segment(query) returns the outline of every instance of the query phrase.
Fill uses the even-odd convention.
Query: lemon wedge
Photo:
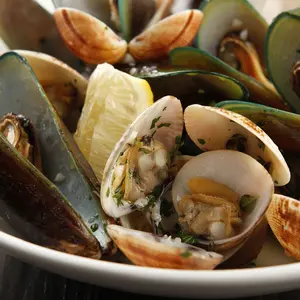
[[[128,127],[136,118],[140,114],[146,109],[153,104],[153,94],[149,84],[146,80],[135,77],[119,70],[107,63],[97,65],[90,77],[83,109],[74,136],[75,141],[83,154],[91,166],[97,177],[101,182],[106,162],[112,152],[114,147]]]

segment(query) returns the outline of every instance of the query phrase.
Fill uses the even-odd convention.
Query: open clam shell
[[[286,254],[293,257],[298,260],[300,260],[300,241],[299,237],[300,219],[300,203],[298,200],[284,196],[285,195],[274,194],[266,214],[268,222],[275,236],[279,242],[286,251]]]
[[[68,65],[49,55],[39,52],[24,50],[13,50],[26,59],[32,69],[47,95],[47,96],[72,134],[76,129],[78,120],[84,103],[88,82],[82,75]]]
[[[183,243],[179,240],[163,237],[156,236],[150,233],[135,230],[116,225],[108,225],[107,230],[109,234],[120,249],[127,257],[131,261],[136,265],[143,266],[160,268],[179,269],[210,270],[215,268],[223,260],[223,256],[217,253],[211,252],[189,245]]]
[[[187,133],[196,145],[200,148],[205,151],[221,149],[235,149],[248,154],[257,160],[268,169],[273,179],[276,186],[281,186],[287,184],[290,180],[290,171],[285,160],[278,147],[264,131],[247,118],[241,115],[228,110],[215,107],[211,107],[194,104],[187,107],[184,113],[184,117]]]
[[[300,134],[299,130],[300,124],[300,115],[298,114],[280,110],[270,107],[262,105],[249,102],[233,101],[223,101],[216,104],[216,107],[218,107],[235,112],[249,119],[266,132],[279,148],[284,152],[295,153],[299,153],[300,149]]]
[[[117,192],[118,188],[113,186],[114,180],[125,176],[120,183],[120,190],[124,188],[123,184],[128,182],[124,179],[136,178],[133,174],[140,170],[137,175],[141,174],[143,168],[141,162],[146,161],[145,165],[152,164],[158,165],[152,161],[154,153],[151,149],[146,149],[142,146],[138,150],[136,147],[136,142],[141,140],[143,145],[148,144],[148,141],[161,144],[161,149],[166,156],[170,159],[179,145],[183,129],[183,114],[180,100],[172,96],[166,96],[156,102],[142,113],[136,119],[123,135],[115,147],[107,161],[104,171],[103,178],[101,185],[101,204],[106,213],[112,217],[117,218],[127,214],[137,209],[137,205],[133,202],[127,200],[123,190],[120,196]],[[147,181],[156,182],[158,187],[163,180],[150,172],[147,176]],[[131,157],[127,156],[125,164],[130,168],[124,170],[122,162],[123,158],[127,153],[131,153]],[[138,165],[133,168],[131,164],[135,164],[136,157],[138,157]],[[163,168],[167,168],[165,171],[168,172],[168,166],[163,163]],[[145,195],[146,199],[144,204],[147,205],[149,198]],[[133,155],[132,149],[138,153],[137,156]],[[148,184],[143,188],[148,189]],[[139,186],[138,190],[143,190]],[[119,172],[122,173],[120,177]]]
[[[174,206],[180,218],[184,218],[180,222],[184,232],[192,234],[196,236],[199,244],[213,251],[223,251],[234,248],[244,242],[258,225],[261,221],[268,207],[274,191],[274,184],[270,175],[263,166],[250,156],[241,152],[230,150],[215,150],[200,154],[187,162],[180,170],[174,180],[172,190],[172,195]],[[241,219],[237,226],[231,223],[232,228],[228,227],[230,222],[218,211],[225,203],[222,199],[228,199],[226,203],[230,205],[230,218],[237,216]],[[245,210],[245,203],[242,199],[246,195],[256,198],[249,209]],[[189,201],[189,206],[185,206],[184,198],[192,196],[193,206]],[[199,179],[204,180],[204,183],[199,183],[193,187],[191,182]],[[206,210],[212,208],[211,215],[206,215]],[[218,185],[218,187],[212,189],[213,185]],[[228,234],[227,229],[233,230]],[[211,182],[214,182],[210,189]],[[205,183],[208,179],[209,184]],[[197,206],[200,202],[201,206]]]
[[[40,84],[26,60],[15,52],[9,52],[0,57],[0,74],[1,78],[0,87],[0,97],[4,100],[0,102],[0,114],[4,115],[10,112],[18,115],[22,115],[29,119],[34,127],[37,139],[40,146],[40,150],[43,174],[41,172],[40,176],[44,175],[47,179],[55,185],[63,197],[68,201],[90,231],[96,238],[100,244],[102,253],[109,253],[111,250],[112,242],[105,230],[103,222],[110,222],[110,220],[101,208],[98,193],[100,185],[90,167],[79,150],[70,133],[66,128],[56,112],[50,101],[46,97]],[[31,209],[30,213],[34,212],[39,213],[39,208],[38,203],[32,203]],[[21,219],[26,220],[26,215],[22,210],[17,212]],[[14,203],[8,201],[8,206]],[[6,211],[1,212],[6,216]],[[36,190],[32,185],[33,190],[32,193]],[[23,228],[17,227],[18,231]],[[22,199],[21,196],[16,199]]]
[[[300,40],[299,36],[300,26],[300,8],[280,13],[272,22],[267,33],[265,45],[265,59],[268,73],[275,86],[279,92],[284,98],[286,102],[290,105],[295,112],[300,113],[300,103],[299,99],[300,95],[300,70],[296,71],[296,63],[300,64]]]

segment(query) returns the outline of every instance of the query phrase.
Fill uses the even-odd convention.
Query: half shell
[[[274,191],[274,185],[271,177],[264,167],[249,155],[237,151],[229,150],[215,150],[200,154],[187,162],[180,170],[174,180],[172,190],[172,195],[174,206],[179,216],[182,229],[185,233],[196,235],[199,244],[213,251],[222,251],[234,248],[244,242],[251,234],[261,221],[268,207]],[[199,183],[192,188],[191,180],[200,180],[214,182],[214,185],[222,185],[212,190],[207,183]],[[246,195],[256,200],[251,203],[251,209],[245,210],[245,202],[241,199]],[[231,219],[227,220],[227,213],[225,213],[225,206],[228,206],[228,212]],[[240,220],[237,224],[232,222],[237,216]],[[188,198],[187,197],[192,200],[187,204],[183,202]],[[230,229],[229,234],[226,229]]]
[[[269,207],[266,214],[268,222],[274,234],[284,249],[286,250],[286,254],[293,257],[298,260],[300,260],[300,241],[299,237],[300,223],[300,202],[292,198],[277,194],[276,193],[273,197]]]
[[[131,261],[136,265],[159,268],[180,269],[209,270],[214,269],[222,261],[223,257],[222,255],[182,243],[180,240],[173,239],[166,237],[159,237],[152,234],[122,227],[117,225],[108,225],[107,230],[109,234],[120,249],[127,257]]]
[[[149,140],[159,143],[170,158],[177,147],[178,140],[180,141],[183,129],[183,115],[181,103],[178,99],[172,96],[166,96],[157,101],[140,115],[132,124],[124,134],[115,147],[107,161],[104,171],[101,189],[101,204],[106,213],[112,217],[116,218],[129,213],[137,209],[136,205],[124,198],[125,196],[121,194],[119,201],[117,201],[116,189],[113,186],[114,179],[116,179],[121,166],[119,158],[123,157],[126,153],[135,147],[135,141],[139,141],[145,137]],[[126,159],[126,165],[134,162],[131,156]],[[137,156],[140,157],[143,153],[139,147]],[[149,149],[143,152],[147,157]],[[125,176],[132,175],[125,171]],[[157,180],[159,186],[163,181]],[[133,170],[129,169],[133,174],[137,169]],[[149,153],[149,158],[153,155]],[[140,168],[139,164],[136,168]],[[121,182],[123,187],[123,179]]]
[[[251,121],[245,117],[241,115],[228,110],[214,107],[203,106],[195,104],[187,107],[184,114],[184,118],[187,132],[190,137],[198,147],[205,151],[220,149],[235,149],[248,154],[257,160],[268,169],[274,181],[275,185],[280,186],[287,184],[290,180],[290,171],[284,158],[277,146],[265,132]]]

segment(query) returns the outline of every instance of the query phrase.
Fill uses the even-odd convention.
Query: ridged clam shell
[[[116,225],[108,225],[107,228],[108,233],[115,243],[128,259],[136,265],[140,266],[160,268],[179,269],[209,270],[213,269],[222,262],[223,256],[217,253],[211,252],[182,243],[179,246],[176,242],[172,243],[163,237],[159,237],[152,234],[131,229]]]
[[[284,158],[276,144],[271,139],[263,130],[247,118],[237,113],[225,109],[194,104],[187,107],[184,113],[185,126],[188,134],[195,144],[200,148],[205,151],[221,149],[226,149],[226,142],[235,134],[239,134],[247,138],[246,147],[246,153],[256,159],[261,158],[266,162],[270,162],[271,164],[270,173],[274,181],[275,185],[280,186],[287,184],[290,180],[291,175],[287,164]]]
[[[113,64],[119,62],[124,56],[127,50],[127,42],[122,39],[110,28],[104,23],[92,16],[76,9],[66,8],[59,8],[54,13],[54,18],[58,29],[66,45],[73,53],[75,55],[87,63],[94,64],[98,64],[106,62]]]
[[[129,42],[128,49],[131,55],[138,61],[146,61],[154,59],[158,59],[167,56],[171,50],[177,47],[189,46],[193,41],[201,23],[203,15],[200,10],[186,10],[186,11],[171,15],[163,19],[154,25],[149,27]]]
[[[300,203],[298,200],[278,194],[274,194],[266,214],[268,222],[275,236],[284,249],[286,250],[287,254],[293,256],[295,259],[300,260]]]

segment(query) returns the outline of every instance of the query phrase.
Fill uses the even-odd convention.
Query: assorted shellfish
[[[300,29],[300,8],[281,13],[269,24],[247,0],[186,1],[183,6],[176,0],[86,1],[74,1],[67,7],[65,0],[55,0],[55,11],[49,12],[30,0],[24,9],[34,8],[39,18],[46,19],[41,28],[27,21],[16,36],[11,33],[8,17],[15,13],[7,6],[1,7],[0,35],[11,49],[0,57],[0,208],[0,215],[22,238],[46,247],[71,254],[98,259],[113,258],[117,250],[135,265],[160,268],[205,270],[242,267],[257,258],[269,234],[276,239],[288,255],[299,261],[300,189],[296,187],[300,179],[298,152],[300,148],[300,40],[297,34]],[[141,112],[124,128],[109,154],[103,173],[95,175],[92,163],[98,159],[88,160],[75,141],[81,117],[88,110],[101,111],[108,107],[105,101],[129,90],[133,82],[142,87],[128,92],[128,115],[135,104],[132,98],[143,90],[151,96]],[[106,76],[111,76],[110,84],[119,84],[122,88],[113,95],[106,95],[103,102],[91,101],[97,82],[89,89],[91,74],[99,65],[114,66]],[[110,99],[110,119],[123,120],[114,111],[117,99]],[[114,68],[126,73],[127,83],[120,71],[117,83],[113,78]],[[84,118],[85,127],[98,122]],[[88,135],[97,140],[97,134],[91,131]],[[28,40],[19,38],[28,34]],[[86,138],[82,134],[81,145]],[[46,35],[40,36],[41,29]]]

